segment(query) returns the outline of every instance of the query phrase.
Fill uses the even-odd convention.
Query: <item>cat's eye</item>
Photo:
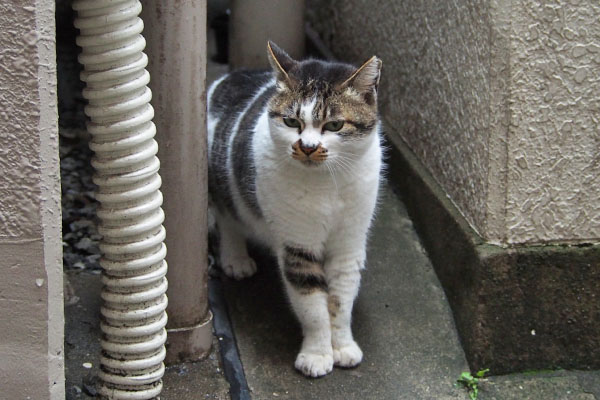
[[[299,120],[294,118],[284,117],[283,120],[286,126],[294,128],[300,128],[301,126],[301,124]]]
[[[323,131],[324,130],[335,132],[339,131],[344,125],[344,121],[329,121],[331,122],[327,122],[323,127]]]

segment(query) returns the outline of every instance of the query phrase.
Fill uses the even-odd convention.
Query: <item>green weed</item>
[[[484,376],[490,369],[484,369],[477,372],[474,377],[470,372],[462,372],[458,380],[457,381],[457,385],[465,387],[468,391],[470,399],[473,400],[477,400],[479,391],[479,383],[485,381]]]

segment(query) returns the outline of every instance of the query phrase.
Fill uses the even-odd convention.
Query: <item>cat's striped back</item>
[[[258,218],[262,215],[256,196],[256,167],[252,149],[252,140],[257,122],[261,114],[265,112],[268,102],[276,89],[272,71],[237,71],[229,74],[214,83],[209,90],[208,107],[209,147],[209,185],[212,200],[221,211],[225,211],[237,218],[239,211],[235,205],[233,192],[237,191],[245,206]]]

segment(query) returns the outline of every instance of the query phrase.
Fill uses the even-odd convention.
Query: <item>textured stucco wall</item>
[[[54,0],[14,0],[0,3],[0,258],[0,365],[0,381],[2,396],[7,398],[58,399],[64,398],[62,268],[60,224],[60,185],[57,126]]]
[[[390,134],[400,136],[429,170],[471,225],[489,242],[499,244],[525,244],[559,242],[587,242],[600,240],[600,213],[598,105],[599,81],[598,55],[600,5],[593,0],[562,2],[535,0],[521,2],[505,0],[447,2],[443,1],[311,0],[308,4],[308,17],[338,58],[357,63],[376,53],[384,62],[381,90],[382,110]]]
[[[600,241],[600,3],[596,0],[552,1],[530,0],[511,2],[510,129],[508,135],[506,225],[508,242],[585,241]]]
[[[487,193],[487,145],[489,138],[489,18],[485,3],[477,1],[448,2],[431,0],[426,2],[374,0],[330,1],[314,0],[309,2],[309,18],[325,39],[330,49],[342,59],[358,64],[374,54],[383,59],[381,91],[381,111],[387,123],[387,134],[399,134],[431,172],[472,225],[481,231],[485,225],[485,208]]]

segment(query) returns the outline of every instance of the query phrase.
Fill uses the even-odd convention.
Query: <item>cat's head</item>
[[[382,61],[374,56],[358,68],[347,64],[310,59],[303,61],[295,61],[275,44],[268,42],[268,57],[277,79],[276,92],[268,106],[271,136],[278,150],[306,166],[311,167],[329,164],[333,167],[348,165],[367,149],[378,129],[377,92]]]

